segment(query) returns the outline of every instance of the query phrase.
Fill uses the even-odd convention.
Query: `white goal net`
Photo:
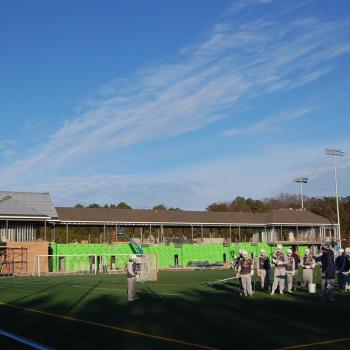
[[[142,255],[137,255],[137,261],[136,259],[138,275],[137,276],[137,280],[141,282],[146,281],[156,281],[158,276],[157,257],[155,254],[144,254]]]
[[[90,274],[94,275],[99,274],[104,274],[121,273],[125,272],[128,260],[133,256],[137,257],[136,262],[136,266],[138,273],[138,281],[156,281],[158,273],[157,258],[155,254],[140,254],[138,255],[130,254],[64,254],[62,255],[37,255],[35,261],[35,276],[47,275]]]

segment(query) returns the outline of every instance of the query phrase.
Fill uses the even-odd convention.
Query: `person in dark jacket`
[[[294,260],[295,264],[295,272],[293,276],[293,290],[295,291],[297,290],[298,276],[298,267],[299,269],[300,258],[297,252],[295,247],[294,247],[292,256]]]
[[[350,247],[349,247],[345,249],[346,262],[345,263],[343,275],[345,276],[345,291],[350,290]]]
[[[335,265],[334,254],[331,249],[329,244],[326,243],[321,245],[322,254],[316,257],[316,262],[321,262],[321,271],[322,275],[321,288],[320,298],[321,302],[325,302],[326,298],[330,301],[334,302],[334,287],[336,267]]]
[[[257,260],[257,274],[260,278],[261,283],[261,287],[263,290],[270,291],[271,287],[270,278],[270,271],[271,269],[270,260],[266,253],[265,249],[261,249],[260,251],[260,255]]]
[[[238,273],[238,269],[240,264],[240,262],[243,258],[243,250],[239,250],[239,254],[237,258],[235,258],[233,263],[233,267],[236,272],[236,274]],[[241,278],[240,277],[238,278],[239,282],[240,290],[240,294],[241,296],[244,295],[244,292]]]
[[[343,273],[345,270],[345,266],[347,258],[345,254],[344,249],[339,249],[339,253],[335,260],[338,283],[339,292],[341,292],[341,293],[345,292],[346,278],[344,274]]]

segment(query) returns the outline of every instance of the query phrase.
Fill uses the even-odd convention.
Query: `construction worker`
[[[285,287],[286,271],[285,265],[286,263],[286,256],[283,251],[283,248],[281,244],[279,244],[278,243],[276,252],[273,254],[273,258],[272,261],[275,267],[274,272],[274,279],[272,287],[271,295],[274,295],[276,289],[279,287],[280,294],[283,294],[284,288]]]
[[[244,296],[252,296],[253,293],[252,288],[252,276],[254,273],[254,265],[253,260],[248,257],[248,252],[243,250],[242,254],[244,258],[240,259],[237,272],[240,277],[242,285],[243,291]]]
[[[333,251],[332,251],[329,242],[321,245],[322,254],[316,257],[316,262],[321,262],[321,269],[322,277],[321,286],[320,301],[323,302],[327,299],[332,302],[334,301],[334,290],[335,272],[336,270]]]
[[[346,281],[346,277],[343,273],[345,270],[345,265],[347,258],[345,254],[344,249],[339,249],[338,255],[335,260],[337,277],[338,281],[338,288],[341,293],[345,292]]]
[[[294,259],[295,265],[295,272],[293,278],[293,290],[295,291],[297,290],[298,280],[298,273],[300,261],[300,258],[297,252],[297,247],[294,246],[292,250],[293,250],[293,254],[292,255]]]
[[[135,256],[131,256],[127,264],[127,272],[128,292],[128,301],[131,302],[139,298],[137,296],[136,285],[137,267],[136,263],[137,257]]]
[[[310,249],[306,249],[303,257],[300,264],[302,267],[302,288],[308,287],[310,286],[308,285],[313,283],[313,274],[315,266],[315,261],[311,253]]]
[[[261,288],[264,290],[270,291],[270,271],[271,269],[270,260],[266,253],[265,249],[261,249],[260,251],[260,255],[257,260],[257,274],[260,278],[261,284]]]
[[[286,288],[287,292],[292,293],[293,283],[293,279],[295,272],[295,261],[292,255],[293,255],[293,251],[290,249],[288,249],[287,254],[285,267],[286,271],[286,280],[287,284]]]

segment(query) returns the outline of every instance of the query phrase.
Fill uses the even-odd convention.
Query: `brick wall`
[[[48,255],[49,253],[48,242],[8,242],[6,247],[13,248],[25,248],[26,250],[27,261],[26,262],[26,271],[23,271],[22,274],[31,274],[35,273],[35,259],[37,255]],[[40,269],[43,273],[48,271],[48,258],[41,258],[40,263]],[[18,275],[22,273],[17,272]]]

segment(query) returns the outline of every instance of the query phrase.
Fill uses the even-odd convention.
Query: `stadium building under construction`
[[[295,245],[301,251],[307,246],[317,249],[324,241],[340,242],[339,227],[325,218],[305,210],[274,210],[264,213],[192,211],[95,208],[79,208],[55,207],[48,193],[18,192],[2,192],[0,194],[0,274],[6,275],[35,274],[40,261],[40,272],[69,272],[73,265],[66,265],[69,256],[75,257],[75,269],[78,256],[85,257],[84,270],[94,269],[95,274],[104,257],[103,271],[122,268],[122,262],[116,257],[135,253],[133,244],[117,233],[122,230],[148,254],[155,254],[159,268],[186,267],[197,261],[205,261],[211,264],[229,264],[233,255],[243,248],[256,255],[263,246],[269,253],[277,243],[282,243],[286,248]],[[52,261],[49,256],[55,256],[58,260]]]

